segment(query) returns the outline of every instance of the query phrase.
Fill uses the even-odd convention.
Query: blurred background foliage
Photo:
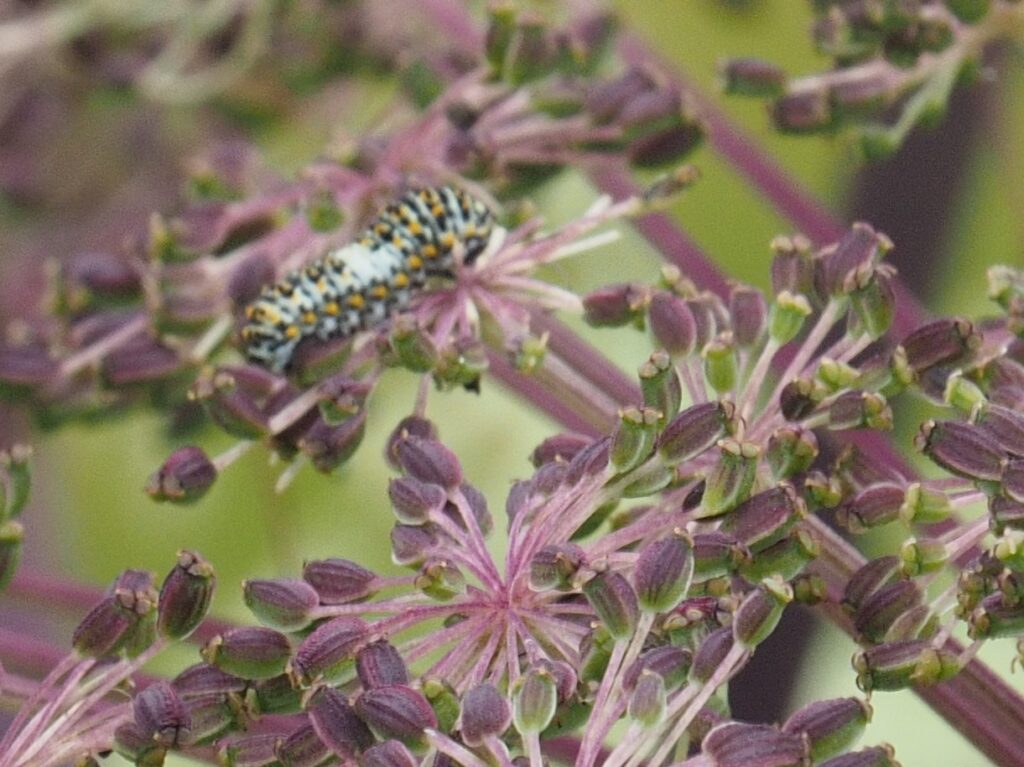
[[[188,103],[161,103],[108,77],[99,79],[88,35],[0,72],[0,300],[5,320],[30,311],[43,286],[44,262],[83,248],[117,248],[123,239],[144,230],[151,210],[174,210],[196,150],[214,140],[244,139],[255,143],[271,167],[287,177],[318,156],[342,150],[347,138],[381,122],[397,100],[396,82],[385,68],[355,62],[342,44],[301,46],[303,39],[344,40],[347,32],[324,23],[308,1],[284,3],[290,46],[256,62],[221,95]],[[811,3],[786,0],[618,0],[622,22],[707,93],[781,165],[843,220],[865,218],[896,242],[894,261],[932,311],[976,315],[988,312],[983,269],[994,262],[1021,263],[1024,244],[1024,78],[1020,52],[999,51],[978,87],[954,99],[948,119],[934,131],[917,131],[896,157],[866,169],[851,142],[841,136],[787,137],[773,133],[763,103],[720,96],[715,66],[722,56],[758,56],[778,63],[797,76],[823,68],[808,36]],[[180,547],[194,548],[215,564],[221,584],[213,609],[221,617],[242,619],[241,578],[294,575],[305,559],[342,555],[387,572],[390,517],[381,449],[390,428],[412,405],[416,382],[406,373],[389,374],[371,402],[370,433],[356,457],[329,477],[306,469],[282,495],[275,494],[265,451],[255,450],[234,466],[196,506],[156,506],[141,489],[174,444],[163,417],[135,410],[118,418],[31,436],[38,457],[24,571],[59,573],[87,583],[105,584],[126,566],[166,571]],[[528,452],[557,427],[498,386],[486,381],[480,396],[460,391],[434,398],[429,412],[495,510],[501,510],[511,480],[529,473]],[[715,151],[705,145],[693,158],[704,178],[671,212],[731,278],[767,286],[768,241],[791,228]],[[905,765],[983,765],[985,760],[910,693],[876,695],[872,741],[889,740]],[[614,280],[654,278],[660,261],[637,234],[627,231],[618,243],[552,269],[551,279],[583,291]],[[813,698],[855,693],[850,641],[833,628],[819,627],[784,713]],[[552,178],[534,201],[552,223],[582,211],[595,194],[581,177],[568,172]],[[630,372],[648,355],[647,346],[631,331],[588,331],[571,321]],[[997,669],[1008,669],[1012,648],[992,642],[982,655]],[[5,410],[3,444],[28,437],[25,424]],[[212,454],[228,445],[223,434],[207,428],[196,437]],[[63,645],[73,615],[50,630]]]

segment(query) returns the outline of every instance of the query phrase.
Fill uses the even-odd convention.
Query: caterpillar
[[[410,190],[398,200],[385,208],[354,242],[330,252],[316,262],[286,275],[278,283],[264,287],[258,298],[246,307],[241,337],[248,360],[279,373],[290,369],[299,342],[312,337],[323,341],[351,337],[359,331],[379,325],[406,307],[431,276],[453,276],[455,244],[461,243],[464,263],[472,263],[485,249],[494,226],[493,214],[485,204],[451,185]]]

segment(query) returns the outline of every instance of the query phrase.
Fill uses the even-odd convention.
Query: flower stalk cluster
[[[772,117],[778,130],[794,133],[823,132],[855,125],[863,152],[869,157],[884,157],[896,151],[915,126],[936,121],[943,114],[953,88],[963,80],[978,76],[986,49],[999,40],[1020,41],[1024,28],[1024,12],[1015,0],[929,2],[850,2],[838,1],[817,3],[813,39],[819,50],[834,60],[833,70],[789,80],[779,67],[757,59],[734,59],[722,64],[722,75],[726,90],[734,94],[773,97]]]

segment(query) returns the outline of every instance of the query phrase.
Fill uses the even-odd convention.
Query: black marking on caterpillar
[[[300,270],[294,271],[267,288],[245,310],[246,323],[240,331],[247,359],[278,373],[289,369],[297,344],[311,337],[324,341],[350,337],[359,331],[376,326],[408,306],[413,296],[425,285],[429,276],[453,276],[453,250],[458,242],[462,245],[464,263],[471,263],[486,249],[494,224],[491,209],[456,187],[447,186],[411,190],[386,208],[353,243],[336,250]]]

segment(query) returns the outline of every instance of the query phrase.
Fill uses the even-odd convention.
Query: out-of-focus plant
[[[984,65],[984,53],[1002,41],[1020,42],[1024,34],[1024,10],[1016,0],[952,0],[948,2],[869,0],[825,0],[815,3],[817,17],[813,31],[814,42],[822,53],[834,60],[833,70],[788,80],[783,70],[767,62],[754,59],[730,59],[721,68],[726,90],[739,94],[776,97],[772,112],[776,128],[786,132],[805,133],[837,130],[855,126],[864,152],[871,158],[892,154],[917,125],[937,122],[944,112],[955,85],[978,77]]]
[[[282,485],[306,462],[328,473],[353,455],[366,428],[367,401],[387,368],[420,376],[418,395],[389,429],[391,556],[408,574],[387,576],[340,557],[308,561],[298,577],[246,580],[243,599],[260,625],[227,625],[205,620],[215,581],[210,563],[186,550],[158,590],[147,572],[125,571],[74,630],[72,650],[41,682],[12,676],[8,688],[21,707],[0,742],[0,767],[94,762],[112,750],[140,765],[160,764],[172,752],[226,765],[622,765],[850,767],[897,764],[888,745],[856,749],[872,713],[866,699],[841,698],[810,702],[778,726],[734,721],[724,693],[791,604],[813,606],[852,635],[856,683],[865,694],[912,687],[1000,765],[1024,765],[1024,702],[975,656],[987,640],[1024,634],[1024,274],[1008,267],[989,272],[990,294],[1000,314],[982,324],[957,316],[897,329],[899,277],[884,259],[893,243],[866,223],[855,223],[829,244],[794,235],[773,240],[770,291],[737,284],[716,293],[697,282],[708,266],[683,240],[657,278],[610,285],[582,297],[540,279],[537,269],[608,242],[615,234],[593,231],[618,219],[646,217],[697,177],[682,161],[705,133],[705,122],[670,79],[647,65],[612,69],[613,20],[600,7],[578,2],[557,22],[504,5],[492,7],[485,33],[456,5],[428,3],[438,25],[462,37],[456,51],[424,48],[400,64],[414,110],[284,181],[239,145],[208,157],[193,180],[194,199],[176,216],[154,215],[148,235],[130,254],[80,253],[52,270],[45,315],[24,320],[0,354],[0,387],[48,428],[144,403],[178,419],[201,411],[238,442],[213,459],[197,446],[181,446],[152,476],[147,491],[161,501],[194,503],[238,456],[258,442],[285,461]],[[446,275],[352,339],[300,344],[287,375],[242,362],[237,339],[245,308],[263,287],[349,242],[408,187],[454,184],[491,206],[500,219],[484,250]],[[488,547],[495,517],[426,413],[432,389],[489,386],[498,380],[514,388],[569,428],[535,448],[533,476],[513,484],[504,505],[507,547],[499,556]],[[933,16],[961,24],[956,66],[1020,16],[1019,5],[995,1],[969,18],[963,3],[828,3],[820,11],[835,24],[863,6],[865,22],[836,55],[843,69],[824,78],[830,110],[836,83],[881,52],[894,73],[929,70],[907,86],[903,116],[933,81],[932,36],[906,37]],[[526,201],[538,181],[568,166],[630,189],[580,206],[577,217],[548,231]],[[576,311],[594,328],[633,327],[651,354],[630,379],[548,315]],[[142,667],[171,643],[200,639],[201,660],[168,680],[141,676]],[[842,536],[902,524],[907,536],[896,551],[868,560]],[[911,446],[889,441],[895,410],[922,399],[933,410]],[[10,451],[3,532],[23,503],[27,477],[23,453]],[[782,86],[777,72],[747,61],[727,70],[734,90]],[[906,460],[914,449],[936,466],[936,477],[917,477]],[[668,167],[669,173],[634,185],[626,172]],[[9,640],[12,653],[29,654],[31,639]],[[0,579],[14,571],[14,557],[3,555]]]

